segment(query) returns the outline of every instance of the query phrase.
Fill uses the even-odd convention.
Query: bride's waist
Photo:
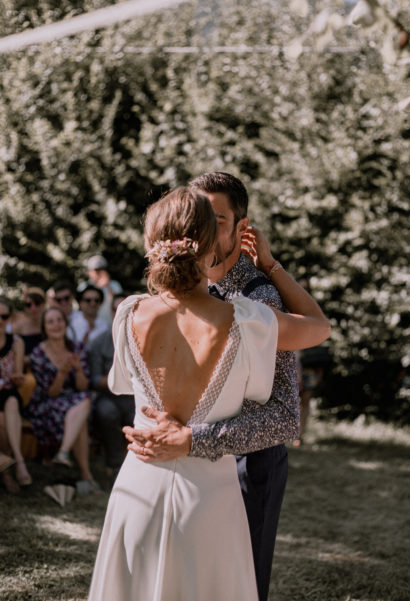
[[[134,428],[139,429],[153,428],[157,425],[157,421],[153,418],[148,418],[142,411],[142,407],[146,407],[149,405],[142,403],[138,403],[137,399],[135,405]],[[157,409],[160,410],[162,409]]]

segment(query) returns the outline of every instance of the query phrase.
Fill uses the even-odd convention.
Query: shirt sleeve
[[[214,461],[227,454],[245,454],[274,446],[296,438],[299,431],[299,420],[293,415],[280,403],[271,398],[266,404],[262,405],[254,401],[244,400],[240,414],[232,418],[212,424],[204,424],[192,425],[192,445],[190,455],[209,459]]]

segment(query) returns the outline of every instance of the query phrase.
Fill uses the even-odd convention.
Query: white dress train
[[[129,452],[121,468],[109,501],[89,594],[89,601],[258,601],[248,522],[237,475],[235,457],[225,456],[215,462],[189,456],[170,461],[145,465]],[[239,296],[234,301],[234,319],[227,342],[209,383],[188,423],[212,423],[239,414],[244,397],[263,403],[267,402],[272,388],[277,340],[277,321],[273,311],[264,305]],[[136,407],[135,428],[153,427],[153,422],[139,411],[144,404],[159,409],[163,408],[147,368],[132,337],[131,322],[133,309],[145,295],[128,297],[118,308],[113,327],[115,350],[114,362],[109,377],[110,388],[117,394],[134,394]]]

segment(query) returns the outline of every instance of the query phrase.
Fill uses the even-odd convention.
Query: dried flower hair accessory
[[[161,240],[155,243],[151,249],[144,255],[151,260],[153,259],[164,263],[166,262],[171,263],[176,257],[191,256],[196,255],[198,248],[198,242],[186,237],[180,240]]]

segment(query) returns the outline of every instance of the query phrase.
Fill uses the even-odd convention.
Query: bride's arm
[[[252,258],[257,268],[265,273],[279,291],[284,304],[290,313],[284,313],[271,306],[277,315],[279,328],[278,335],[278,350],[296,350],[318,345],[330,336],[330,325],[318,304],[302,286],[289,274],[285,270],[280,263],[273,258],[267,239],[258,229],[250,227],[242,238],[242,250]]]

